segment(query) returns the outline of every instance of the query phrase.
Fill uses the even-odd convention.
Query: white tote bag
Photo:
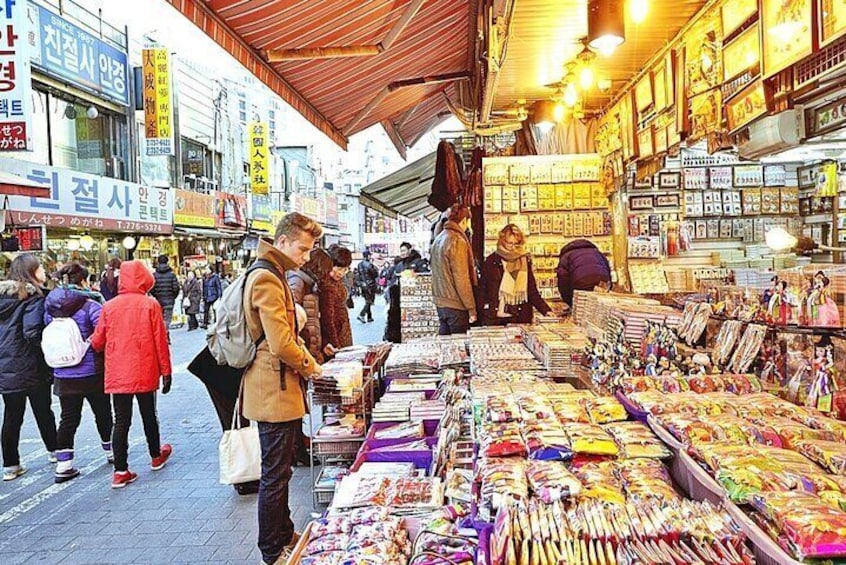
[[[260,480],[261,472],[261,451],[258,428],[256,424],[252,423],[248,426],[237,428],[241,397],[240,393],[235,405],[231,429],[224,432],[219,444],[219,470],[221,483],[231,485]]]

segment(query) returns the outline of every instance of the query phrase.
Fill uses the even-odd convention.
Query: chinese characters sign
[[[29,58],[26,39],[29,30],[25,0],[0,0],[0,151],[27,150],[31,148],[30,135],[32,115],[31,110],[31,82]]]
[[[269,191],[269,139],[267,123],[262,122],[251,122],[249,125],[248,147],[250,168],[250,183],[253,194],[267,195]]]
[[[32,61],[47,72],[86,88],[124,105],[129,105],[127,56],[125,51],[120,50],[101,40],[41,6],[30,6],[30,15],[37,27],[34,37],[35,50],[32,54]]]
[[[172,117],[170,65],[168,50],[163,48],[148,48],[143,50],[143,78],[146,154],[150,156],[170,155],[174,153],[172,130]]]
[[[206,194],[185,190],[175,189],[175,224],[183,226],[190,226],[211,228],[215,227],[216,214],[216,197],[212,194]]]
[[[172,195],[168,189],[151,188],[125,181],[83,173],[68,169],[50,167],[14,159],[0,157],[0,169],[22,176],[32,181],[50,186],[50,198],[9,196],[12,219],[16,225],[43,225],[49,227],[78,228],[111,231],[166,234],[172,232],[173,216],[173,206]]]

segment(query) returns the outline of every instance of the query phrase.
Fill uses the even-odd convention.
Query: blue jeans
[[[296,440],[299,431],[302,427],[302,420],[298,419],[290,422],[276,423],[258,422],[262,461],[258,495],[258,521],[259,525],[258,544],[264,563],[275,563],[285,546],[291,543],[294,531],[289,505],[289,483],[292,476],[292,464],[295,458]]]
[[[470,326],[469,317],[469,312],[465,310],[438,307],[437,312],[440,324],[439,331],[439,335],[463,334],[468,332]]]

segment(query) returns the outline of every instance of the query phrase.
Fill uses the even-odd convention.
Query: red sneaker
[[[160,449],[160,453],[159,457],[153,458],[151,464],[151,470],[156,471],[162,469],[171,455],[173,450],[171,444],[163,444]]]
[[[115,472],[113,475],[113,481],[111,485],[113,489],[122,488],[128,484],[134,482],[138,477],[136,473],[129,471],[122,472]]]

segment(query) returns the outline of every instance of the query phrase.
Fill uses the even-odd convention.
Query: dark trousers
[[[439,329],[439,335],[463,334],[468,332],[470,326],[469,319],[469,312],[465,310],[438,307],[437,312],[440,324]]]
[[[58,440],[57,445],[58,449],[73,449],[75,435],[81,420],[83,403],[86,399],[94,415],[96,425],[101,442],[106,443],[111,441],[113,424],[111,403],[109,395],[102,393],[92,393],[84,395],[64,395],[59,397],[61,408],[61,413],[57,436]]]
[[[115,471],[123,472],[128,470],[128,438],[132,417],[133,397],[137,400],[151,459],[160,456],[160,438],[156,410],[156,392],[135,394],[112,394],[114,410],[114,427],[112,437],[112,446],[115,460],[114,465]]]
[[[359,314],[359,317],[372,321],[373,317],[371,310],[371,308],[375,300],[375,295],[374,291],[366,288],[362,290],[362,295],[365,302],[364,306]]]
[[[211,319],[213,315],[213,309],[214,301],[210,302],[205,302],[204,315],[203,326],[206,327],[210,324]]]
[[[193,313],[189,313],[188,315],[187,313],[188,323],[188,329],[196,329],[200,326],[199,325],[197,318],[197,314]]]
[[[265,563],[275,563],[285,546],[291,543],[294,531],[294,525],[291,518],[289,504],[289,484],[292,474],[292,469],[298,432],[303,427],[300,419],[289,422],[277,423],[258,422],[259,434],[262,454],[261,473],[258,495],[258,520],[259,526],[258,545]]]
[[[387,293],[389,308],[388,312],[386,330],[384,336],[384,340],[394,343],[401,343],[402,339],[401,325],[402,321],[401,311],[400,290],[399,282],[387,288],[389,289]]]
[[[4,410],[2,429],[0,436],[2,440],[2,449],[3,463],[5,467],[12,467],[20,464],[19,448],[20,434],[24,419],[26,403],[28,399],[43,441],[47,451],[54,452],[57,448],[57,437],[55,417],[51,407],[51,386],[48,382],[26,391],[3,394]]]
[[[162,307],[163,311],[163,318],[166,330],[169,330],[172,320],[174,305],[170,304],[171,305],[165,305]]]

